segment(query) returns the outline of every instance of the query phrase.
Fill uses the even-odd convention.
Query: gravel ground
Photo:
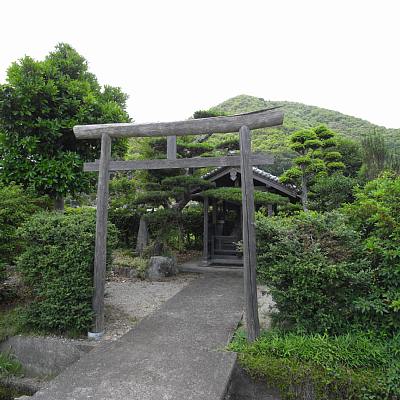
[[[102,340],[114,340],[126,333],[130,329],[139,321],[160,307],[166,301],[172,297],[190,283],[198,275],[190,273],[182,273],[174,277],[168,278],[163,281],[155,282],[124,278],[115,277],[111,277],[106,284],[105,305],[105,334]]]

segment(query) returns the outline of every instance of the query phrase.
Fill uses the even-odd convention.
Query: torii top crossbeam
[[[275,126],[283,124],[283,113],[278,107],[249,113],[230,116],[223,116],[188,120],[171,122],[149,123],[144,124],[126,123],[87,125],[79,125],[74,127],[74,132],[77,139],[100,139],[103,133],[113,137],[140,137],[163,136],[173,136],[196,135],[216,133],[223,133],[238,132],[242,126],[246,126],[250,129],[255,129]]]

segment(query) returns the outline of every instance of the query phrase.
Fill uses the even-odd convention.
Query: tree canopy
[[[122,92],[120,88],[108,86],[101,87],[96,78],[88,69],[88,62],[68,44],[61,43],[41,62],[27,56],[12,64],[8,69],[6,83],[0,86],[0,180],[6,183],[14,182],[34,189],[37,193],[49,195],[53,198],[59,198],[69,194],[75,194],[87,190],[91,180],[90,175],[83,172],[82,165],[84,161],[96,158],[99,154],[99,141],[76,140],[71,127],[77,124],[85,124],[125,122],[130,121],[126,108],[127,95]],[[126,150],[126,142],[118,139],[113,146],[113,150],[116,155],[122,155]]]
[[[293,133],[290,138],[291,143],[289,147],[299,155],[294,160],[294,165],[281,176],[282,183],[292,183],[301,185],[303,209],[307,211],[309,185],[314,177],[323,174],[343,169],[345,166],[341,161],[342,155],[333,148],[336,146],[335,133],[323,125],[310,129],[302,129]]]

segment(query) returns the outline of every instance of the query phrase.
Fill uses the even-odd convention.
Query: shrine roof
[[[294,185],[281,183],[278,177],[272,174],[257,167],[253,166],[253,171],[254,179],[261,181],[264,183],[269,184],[279,190],[293,197],[297,197],[299,196],[297,187]],[[218,167],[207,173],[202,176],[204,179],[213,181],[218,179],[233,171],[240,173],[240,168],[232,167]]]

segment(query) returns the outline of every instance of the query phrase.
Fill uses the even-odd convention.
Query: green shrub
[[[118,240],[120,246],[128,246],[132,247],[136,242],[136,236],[138,231],[140,219],[140,212],[137,205],[136,200],[138,182],[121,173],[120,173],[110,181],[110,196],[109,219],[117,228],[119,233]]]
[[[20,251],[21,244],[16,232],[18,227],[28,219],[31,215],[40,210],[40,206],[44,203],[44,198],[37,198],[30,194],[19,186],[15,185],[9,186],[0,186],[0,273],[1,280],[2,270],[4,275],[5,264],[13,262],[14,258]]]
[[[317,178],[311,188],[312,192],[310,192],[310,208],[319,211],[331,211],[340,207],[345,203],[351,203],[354,199],[353,194],[354,188],[356,185],[356,180],[350,177],[345,176],[341,173],[338,172],[329,176],[322,176]]]
[[[153,212],[145,214],[148,225],[149,233],[151,241],[161,243],[167,248],[178,251],[182,251],[190,249],[200,249],[202,245],[203,227],[203,214],[202,207],[195,205],[191,205],[186,207],[180,212],[174,209],[161,208]]]
[[[89,209],[68,209],[65,214],[54,212],[37,213],[19,229],[19,234],[24,243],[24,250],[19,258],[17,266],[22,275],[25,282],[30,288],[32,292],[33,300],[28,309],[27,316],[27,323],[38,330],[76,333],[85,331],[90,325],[92,317],[91,299],[92,295],[92,276],[94,256],[95,232],[95,210]],[[116,239],[116,229],[110,223],[108,237],[108,252],[109,258]]]
[[[137,271],[139,277],[144,279],[148,268],[148,259],[141,257],[134,256],[133,251],[128,249],[117,249],[113,251],[113,267],[131,268]]]
[[[2,261],[0,261],[0,283],[6,279],[6,264]],[[0,295],[1,297],[1,292]]]
[[[8,337],[13,336],[17,334],[25,332],[24,319],[25,311],[24,307],[16,306],[18,307],[11,308],[0,312],[0,342],[4,340]]]
[[[362,317],[355,306],[355,302],[367,295],[370,288],[371,271],[368,263],[363,258],[359,234],[346,224],[346,219],[338,213],[322,214],[309,212],[290,217],[266,217],[259,213],[257,217],[258,243],[258,275],[260,280],[268,284],[279,311],[275,318],[276,322],[308,332],[328,332],[340,333],[346,331],[349,325],[361,324]]]
[[[299,335],[274,331],[266,332],[255,342],[250,344],[246,340],[243,332],[239,331],[228,349],[238,352],[241,365],[254,377],[264,379],[269,385],[279,389],[284,399],[359,399],[368,400],[375,399],[396,400],[400,394],[400,381],[399,377],[400,357],[399,353],[400,347],[399,338],[391,340],[385,340],[357,332],[340,336],[315,335]]]
[[[386,175],[366,184],[365,188],[356,191],[356,199],[354,203],[345,207],[344,211],[349,217],[352,224],[361,234],[363,249],[371,264],[371,288],[368,295],[357,301],[356,306],[366,319],[370,320],[375,329],[396,332],[400,331],[400,177]]]

